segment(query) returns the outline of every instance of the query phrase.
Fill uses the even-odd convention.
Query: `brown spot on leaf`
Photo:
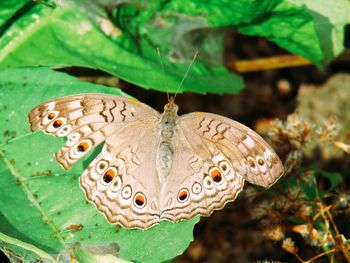
[[[78,231],[82,230],[83,226],[82,224],[76,225],[70,224],[72,225],[70,225],[65,229],[70,230]]]

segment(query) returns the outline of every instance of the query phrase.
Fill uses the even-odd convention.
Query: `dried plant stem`
[[[296,55],[292,55],[286,54],[288,55],[279,55],[265,58],[261,58],[235,61],[231,66],[232,69],[240,73],[269,70],[284,68],[304,66],[309,66],[314,64],[306,59],[302,57]],[[346,51],[340,56],[339,56],[337,60],[349,60],[350,56],[350,52]]]
[[[348,263],[350,263],[350,256],[348,252],[346,246],[345,248],[344,243],[341,237],[343,237],[342,236],[339,231],[337,227],[329,210],[326,210],[326,213],[329,219],[336,234],[335,239],[336,239],[336,243],[339,247],[342,252],[344,257]]]
[[[293,253],[296,258],[302,263],[306,262],[297,254],[297,252],[296,252],[294,253]]]
[[[333,228],[337,236],[341,235],[340,234],[338,229],[336,225],[330,212],[329,213],[329,209],[325,210],[325,211],[328,217],[331,222]]]
[[[293,253],[296,258],[302,263],[310,263],[319,258],[329,254],[333,254],[331,255],[334,256],[334,254],[336,251],[336,249],[330,249],[332,250],[325,251],[307,260],[303,260],[297,253],[298,252]]]
[[[331,239],[335,247],[332,249],[328,250],[316,255],[308,260],[304,260],[298,255],[297,251],[292,252],[297,259],[302,263],[310,263],[323,256],[331,254],[330,262],[334,262],[334,257],[336,252],[340,252],[341,251],[346,261],[346,262],[350,263],[350,257],[348,249],[345,244],[343,236],[339,231],[336,224],[330,211],[334,208],[334,205],[324,206],[320,200],[317,204],[319,208],[319,212],[312,219],[312,221],[316,220],[320,215],[324,221],[325,227],[325,231]],[[330,225],[336,235],[334,236],[330,230]],[[311,233],[313,231],[308,231]]]
[[[281,55],[279,56],[247,60],[243,60],[237,61],[233,63],[232,68],[236,71],[241,73],[267,70],[283,68],[291,67],[295,67],[309,65],[313,64],[308,60],[299,56],[293,55]]]
[[[326,252],[328,253],[333,250],[335,251],[340,250],[342,253],[347,262],[350,263],[350,256],[346,248],[342,239],[341,240],[342,235],[341,235],[333,218],[330,212],[330,210],[335,207],[331,205],[326,207],[323,206],[322,202],[321,202],[317,204],[320,208],[320,213],[315,216],[314,220],[320,215],[321,215],[324,221],[326,229],[326,233],[329,233],[332,238],[334,243],[338,248],[327,251]],[[333,236],[329,230],[329,221],[335,233],[335,237],[333,237]]]
[[[320,200],[317,204],[320,210],[320,212],[316,214],[313,218],[313,222],[314,221],[320,216],[321,216],[324,222],[325,228],[325,232],[326,232],[328,236],[332,237],[332,242],[334,243],[335,241],[333,237],[333,236],[329,230],[329,222],[325,214],[323,213],[328,211],[333,207],[331,206],[324,207],[322,202]]]
[[[313,257],[308,260],[303,262],[304,263],[308,263],[312,262],[317,259],[326,255],[331,254],[329,253],[333,253],[337,250],[335,249],[330,249],[332,250],[325,251]]]

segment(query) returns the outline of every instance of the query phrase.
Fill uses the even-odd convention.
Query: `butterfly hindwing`
[[[127,228],[137,228],[146,229],[160,222],[159,213],[159,191],[160,187],[155,166],[155,159],[157,147],[157,128],[156,123],[152,122],[141,123],[134,125],[132,124],[119,130],[117,134],[113,135],[107,139],[102,151],[89,166],[85,171],[80,178],[80,184],[86,194],[87,199],[95,204],[96,208],[102,212],[110,223],[119,224]]]
[[[237,175],[231,165],[226,159],[221,152],[212,145],[204,151],[196,151],[202,147],[208,147],[208,145],[203,145],[201,138],[193,136],[193,133],[189,139],[180,134],[178,139],[182,141],[177,149],[173,159],[175,169],[171,171],[166,185],[161,196],[162,205],[161,218],[175,222],[184,219],[188,220],[197,215],[208,216],[215,210],[222,209],[227,202],[234,201],[238,194],[243,189],[244,181],[243,177]]]

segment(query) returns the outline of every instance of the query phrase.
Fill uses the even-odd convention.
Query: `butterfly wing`
[[[95,204],[96,208],[102,212],[110,223],[119,224],[127,228],[137,228],[146,229],[160,222],[159,215],[159,191],[160,187],[156,171],[156,153],[159,139],[157,131],[157,123],[139,123],[130,124],[121,129],[116,133],[108,137],[101,153],[88,167],[80,178],[80,183],[86,194],[87,198]]]
[[[34,108],[28,115],[31,131],[42,130],[48,134],[61,137],[66,135],[68,138],[67,143],[60,151],[56,153],[56,159],[66,170],[82,157],[118,130],[125,126],[125,124],[145,119],[158,119],[159,113],[150,107],[134,100],[122,97],[103,94],[84,94],[82,95],[75,95],[54,100],[43,103]]]
[[[257,134],[246,126],[227,118],[215,114],[205,113],[190,113],[179,118],[176,133],[176,144],[172,170],[165,188],[161,194],[161,200],[165,200],[161,204],[161,219],[176,221],[183,219],[189,219],[197,215],[209,216],[214,210],[221,209],[228,201],[233,201],[242,189],[245,180],[254,184],[269,187],[277,181],[283,174],[283,165],[274,150]]]
[[[102,212],[110,222],[120,224],[128,228],[147,228],[159,222],[159,214],[158,195],[159,183],[157,179],[155,164],[158,136],[157,132],[159,113],[146,105],[127,98],[101,94],[85,94],[71,96],[46,102],[34,108],[28,115],[32,131],[42,130],[46,133],[56,136],[67,136],[67,143],[56,155],[57,160],[66,170],[73,164],[98,145],[105,141],[104,149],[89,166],[80,178],[80,183],[85,192],[88,199],[94,203],[98,210]]]
[[[56,155],[57,161],[66,169],[99,144],[105,141],[102,152],[89,166],[80,178],[80,183],[87,196],[110,222],[120,224],[128,228],[139,228],[146,229],[162,220],[177,221],[183,219],[189,219],[196,215],[209,215],[215,210],[220,209],[228,202],[234,200],[243,187],[244,180],[267,187],[271,186],[283,173],[283,166],[274,151],[259,135],[243,125],[218,115],[206,113],[193,113],[182,116],[179,120],[175,135],[176,143],[172,170],[164,185],[160,185],[156,171],[156,155],[160,138],[158,132],[159,113],[144,104],[124,98],[100,94],[88,94],[72,96],[47,102],[33,109],[29,116],[32,131],[39,130],[57,136],[68,136],[67,144]]]

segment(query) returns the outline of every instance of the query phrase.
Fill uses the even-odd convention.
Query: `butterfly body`
[[[174,138],[174,134],[176,130],[176,124],[178,117],[177,113],[178,107],[172,100],[167,104],[165,105],[163,114],[161,114],[160,119],[160,125],[159,129],[160,133],[160,142],[158,147],[157,152],[156,166],[160,184],[163,185],[166,179],[169,174],[172,167],[172,162],[174,153],[175,143]]]
[[[215,210],[221,209],[227,202],[234,201],[246,181],[266,187],[270,187],[283,175],[283,165],[274,151],[261,137],[244,125],[222,116],[210,113],[200,113],[196,112],[178,116],[178,107],[171,98],[165,106],[162,114],[142,103],[122,97],[102,94],[81,94],[58,99],[43,103],[28,113],[32,131],[39,130],[57,136],[67,136],[67,143],[56,155],[57,160],[66,170],[99,144],[104,143],[102,151],[89,165],[80,178],[80,184],[88,199],[105,215],[109,222],[129,228],[147,229],[163,220],[175,222],[190,219],[197,215],[208,216]]]

